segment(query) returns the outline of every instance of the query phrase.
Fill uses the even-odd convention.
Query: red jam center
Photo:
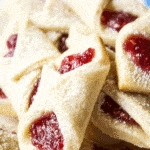
[[[34,96],[36,95],[39,85],[40,81],[40,78],[39,78],[34,85],[34,87],[31,93],[29,100],[29,106],[27,107],[30,107],[34,100]]]
[[[58,71],[62,74],[63,74],[72,70],[74,70],[74,69],[79,67],[92,61],[93,58],[95,54],[95,49],[91,48],[87,48],[89,49],[87,50],[81,54],[80,53],[68,56],[63,59],[61,65],[60,69]]]
[[[7,97],[4,93],[0,87],[0,98],[2,99],[6,99]]]
[[[108,27],[113,29],[117,31],[118,33],[122,27],[127,24],[135,20],[136,18],[137,20],[137,16],[132,15],[128,13],[120,11],[116,11],[106,10],[102,13],[101,20],[102,24],[107,26]]]
[[[130,57],[131,55],[131,60],[144,71],[148,73],[150,70],[150,38],[143,36],[145,35],[140,35],[136,34],[138,35],[133,35],[129,36],[123,44],[123,48],[129,55]]]
[[[50,112],[52,113],[46,113],[42,116],[32,123],[31,128],[31,140],[33,145],[39,150],[63,150],[64,145],[63,142],[64,141],[63,136],[59,128],[59,124],[57,120],[56,116],[54,112]]]
[[[104,112],[104,113],[108,114],[112,117],[122,122],[125,122],[131,125],[138,125],[138,123],[136,123],[136,122],[133,118],[132,119],[130,115],[129,117],[129,114],[121,108],[122,107],[118,105],[110,96],[106,95],[104,98],[104,102],[101,107],[101,108]]]
[[[16,34],[12,35],[11,35],[7,41],[6,44],[9,51],[4,57],[13,57],[14,52],[16,45],[18,35]]]
[[[62,34],[58,40],[58,50],[62,53],[66,51],[67,49],[68,51],[68,48],[66,44],[66,41],[68,37],[68,34],[64,34],[66,33]]]

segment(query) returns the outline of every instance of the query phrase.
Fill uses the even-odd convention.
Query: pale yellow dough
[[[98,34],[102,39],[104,43],[105,44],[110,46],[115,47],[115,42],[118,35],[118,31],[117,33],[116,31],[106,27],[103,25],[102,24],[100,19],[103,11],[106,9],[116,11],[122,11],[127,12],[136,16],[139,17],[143,16],[148,10],[145,6],[135,0],[94,0],[96,1],[86,0],[62,0],[72,8],[76,14],[80,17],[82,21],[92,29],[93,29],[93,32],[97,32]],[[137,8],[139,9],[136,9]]]
[[[149,22],[150,16],[149,13],[145,14],[146,15],[138,19],[134,22],[125,26],[120,32],[117,39],[116,44],[116,59],[118,78],[118,83],[119,89],[123,91],[130,92],[144,93],[149,94],[150,92],[150,82],[149,78],[150,78],[149,74],[143,71],[142,70],[141,68],[134,64],[129,55],[127,55],[127,54],[123,48],[123,44],[125,41],[130,35],[139,34],[145,35],[146,37],[150,37],[150,33]]]
[[[87,29],[89,28],[82,25],[75,25],[70,28],[68,43],[69,49],[57,58],[55,62],[51,62],[47,65],[44,65],[42,72],[41,77],[40,85],[37,93],[35,97],[35,103],[31,106],[29,110],[21,119],[19,123],[19,128],[18,136],[20,148],[23,150],[29,149],[33,150],[36,148],[31,144],[30,133],[30,127],[31,123],[39,117],[46,112],[54,112],[56,115],[59,123],[59,127],[63,135],[64,139],[64,150],[71,150],[69,149],[77,150],[79,149],[83,140],[84,134],[89,121],[95,103],[98,95],[103,85],[109,70],[110,65],[105,49],[102,44],[100,40],[96,34],[92,33],[88,30],[82,33],[80,29]],[[95,56],[91,62],[79,67],[72,71],[68,72],[64,74],[60,74],[56,69],[58,69],[64,57],[73,54],[82,53],[90,47],[95,49]]]
[[[148,8],[146,7],[142,4],[136,0],[111,0],[108,4],[103,10],[103,11],[105,10],[118,11],[122,11],[126,13],[126,12],[131,14],[137,16],[138,18],[145,15],[145,13],[149,12],[148,11]],[[100,21],[99,24],[97,22],[96,26],[100,25],[99,26],[99,30],[98,31],[99,35],[102,39],[105,44],[110,46],[115,47],[116,41],[117,35],[118,37],[118,32],[110,28],[107,28],[107,26],[104,26]]]
[[[135,93],[131,94],[132,93],[125,93],[120,91],[117,86],[116,75],[114,75],[114,71],[116,74],[115,67],[116,66],[112,66],[112,69],[111,69],[101,92],[94,108],[91,119],[95,126],[96,126],[105,133],[114,138],[123,140],[138,146],[139,147],[150,148],[150,136],[149,123],[150,125],[149,119],[150,121],[149,100],[150,100],[149,96]],[[126,123],[117,121],[117,120],[112,118],[109,114],[105,114],[101,108],[102,103],[103,105],[105,95],[108,95],[126,111],[139,125],[140,126],[133,126],[129,125]],[[114,64],[114,62],[111,63]]]

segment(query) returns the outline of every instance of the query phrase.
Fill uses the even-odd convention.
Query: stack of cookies
[[[104,147],[108,149],[118,149],[114,146],[107,146],[116,144],[121,145],[119,149],[123,146],[120,140],[125,141],[142,148],[150,148],[150,132],[149,128],[150,122],[149,81],[150,63],[149,58],[150,33],[149,25],[150,13],[148,9],[140,3],[135,0],[98,0],[94,1],[88,0],[25,0],[4,0],[1,11],[0,50],[0,104],[2,141],[1,144],[2,149],[39,150],[95,150]]]

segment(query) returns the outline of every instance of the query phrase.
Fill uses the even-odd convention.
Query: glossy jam
[[[32,123],[31,128],[31,139],[32,143],[37,149],[38,150],[63,150],[64,145],[63,143],[64,141],[63,136],[59,128],[59,124],[57,120],[57,118],[54,112],[50,112],[52,113],[46,113],[35,121],[35,122]]]
[[[140,35],[136,34],[138,35],[132,35],[127,38],[123,44],[123,48],[126,52],[127,53],[128,53],[131,58],[132,61],[139,67],[144,71],[148,73],[149,73],[150,69],[150,38],[143,36],[145,35]]]
[[[58,40],[58,50],[62,53],[66,51],[67,49],[68,51],[68,48],[66,44],[66,41],[68,37],[68,34],[64,34],[66,33],[62,34]]]
[[[11,35],[7,41],[6,44],[9,51],[8,52],[4,57],[13,57],[15,48],[16,46],[17,39],[18,35],[16,34],[12,35]]]
[[[34,96],[36,95],[39,85],[40,81],[40,78],[39,78],[34,85],[34,87],[31,93],[29,100],[29,106],[27,107],[30,107],[34,100]]]
[[[79,67],[90,62],[91,62],[94,57],[95,53],[95,49],[91,48],[90,48],[81,54],[80,53],[68,56],[63,59],[61,65],[60,69],[58,71],[62,74],[63,74],[72,70],[74,70],[74,69]]]
[[[110,96],[106,95],[104,98],[104,102],[101,107],[101,108],[104,112],[105,113],[110,115],[111,117],[116,119],[120,121],[121,122],[126,122],[127,124],[134,125],[138,125],[138,123],[136,123],[134,119],[129,116],[129,114],[118,105]]]
[[[114,11],[110,10],[106,10],[102,13],[101,20],[102,24],[117,31],[118,33],[122,27],[127,24],[137,19],[137,16],[132,15],[129,13],[121,11]]]
[[[6,99],[7,97],[4,93],[0,87],[0,99]]]

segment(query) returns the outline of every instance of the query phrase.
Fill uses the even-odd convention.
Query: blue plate
[[[145,5],[150,8],[150,0],[143,0],[145,1]]]

